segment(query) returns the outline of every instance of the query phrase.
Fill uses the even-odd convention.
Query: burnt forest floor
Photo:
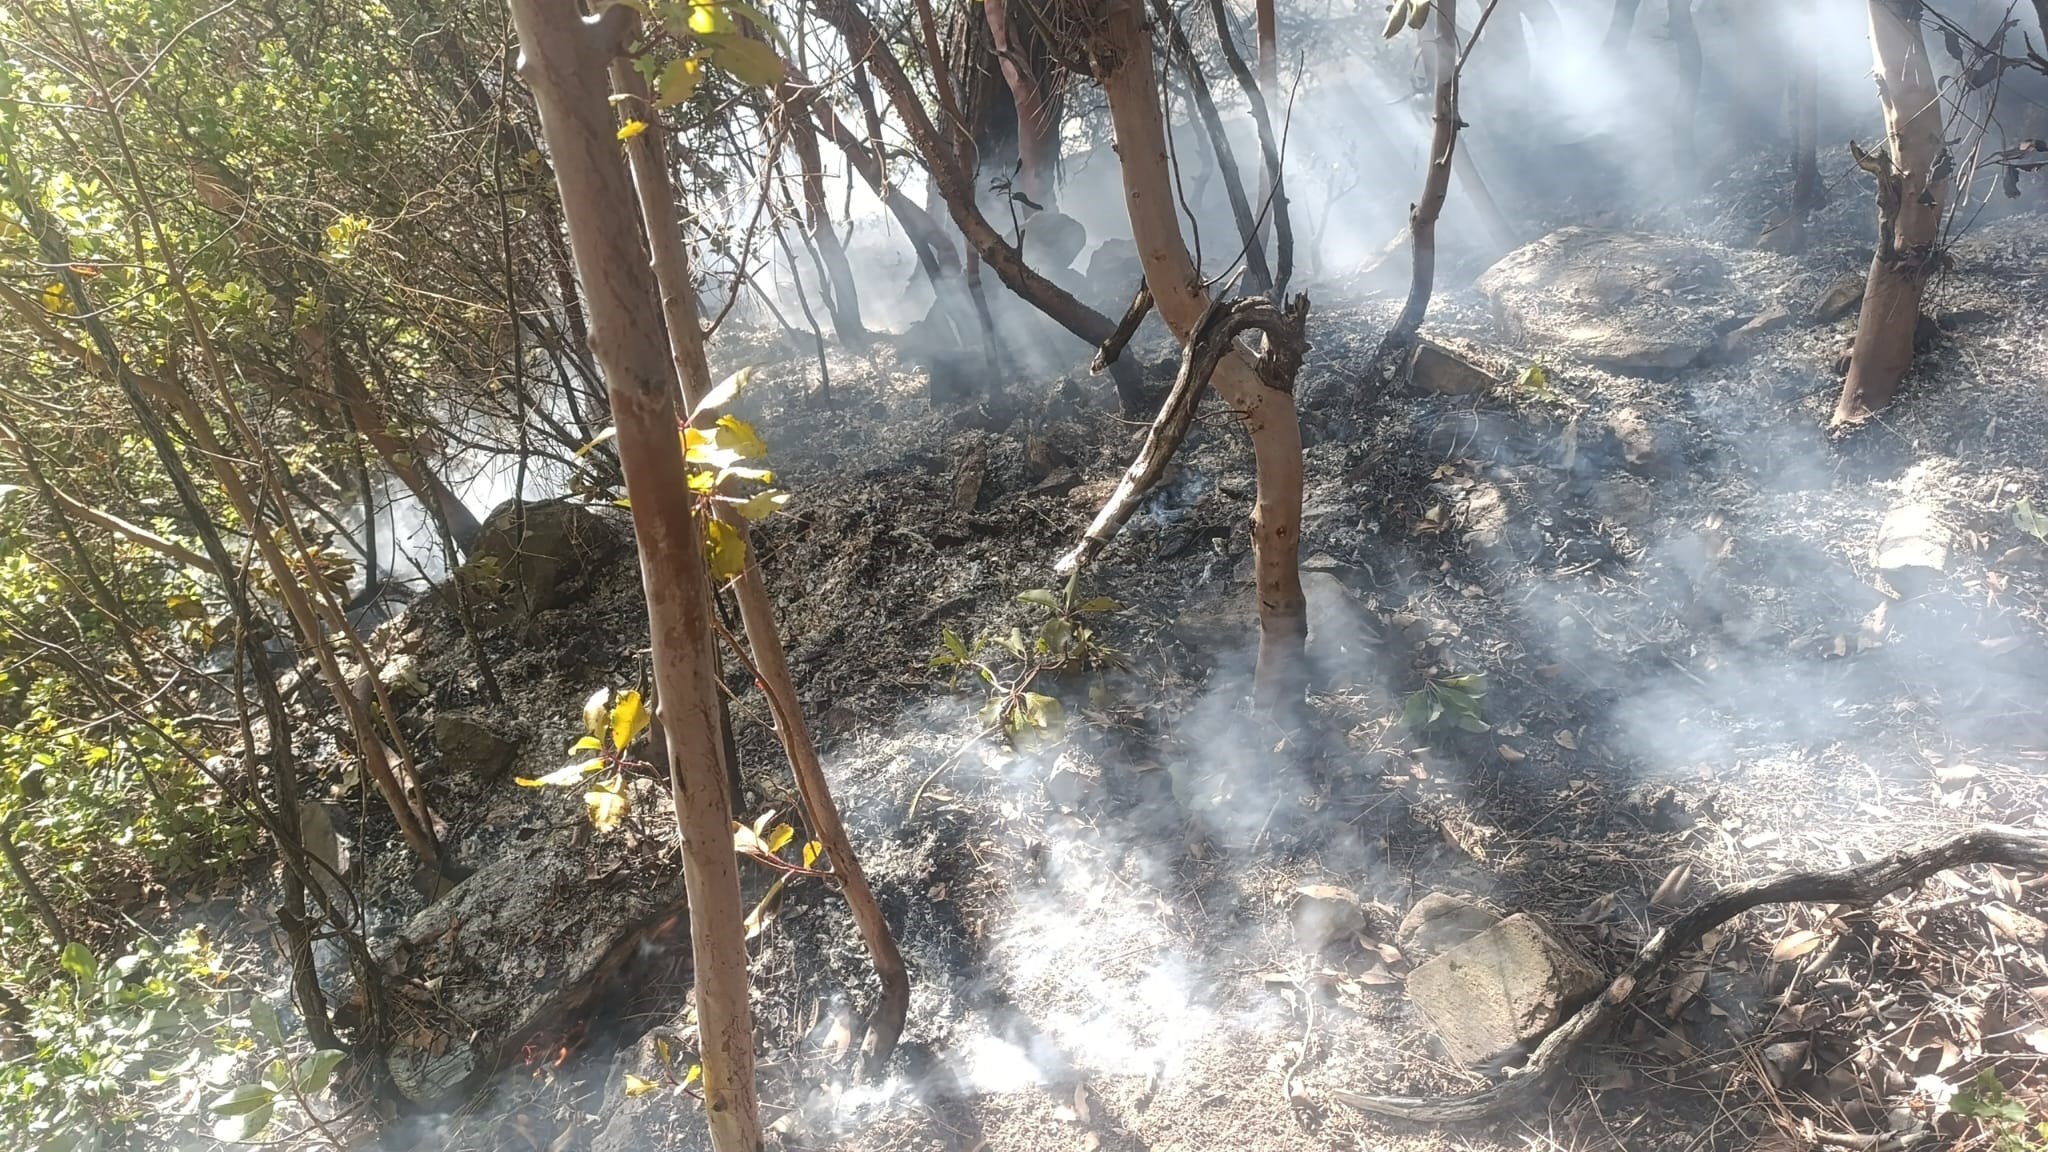
[[[1866,909],[1771,908],[1735,920],[1582,1054],[1541,1110],[1441,1131],[1382,1122],[1333,1103],[1330,1092],[1450,1092],[1482,1082],[1446,1059],[1404,997],[1394,923],[1432,890],[1548,917],[1604,970],[1616,971],[1669,913],[1650,896],[1682,868],[1681,897],[1783,870],[1841,865],[1981,821],[2040,826],[2048,795],[2048,545],[2015,525],[2018,499],[2048,507],[2048,222],[2027,211],[1981,222],[1960,239],[1928,309],[1947,324],[1881,421],[1839,441],[1823,433],[1852,319],[1811,322],[1812,301],[1868,260],[1866,192],[1843,174],[1803,256],[1766,255],[1742,245],[1777,178],[1757,162],[1679,213],[1602,222],[1695,243],[1727,264],[1729,284],[1702,308],[1722,332],[1782,304],[1795,318],[1729,356],[1655,380],[1599,370],[1565,344],[1516,344],[1470,284],[1488,260],[1452,256],[1426,331],[1496,369],[1500,387],[1460,397],[1361,380],[1398,300],[1384,280],[1313,283],[1312,352],[1298,387],[1308,445],[1305,538],[1316,684],[1303,723],[1283,732],[1242,702],[1257,627],[1249,588],[1250,448],[1219,414],[1199,424],[1160,490],[1084,578],[1082,592],[1124,605],[1097,623],[1127,669],[1064,685],[1066,739],[1031,755],[976,737],[981,696],[930,667],[945,628],[973,638],[1039,619],[1016,595],[1051,584],[1050,562],[1075,542],[1142,436],[1087,376],[1014,383],[999,407],[933,407],[921,369],[889,341],[833,357],[830,407],[806,350],[738,334],[714,352],[758,371],[741,409],[762,429],[792,501],[758,536],[799,686],[865,864],[898,932],[915,981],[908,1028],[885,1083],[863,1085],[851,1071],[873,985],[845,908],[818,885],[794,884],[752,952],[764,1105],[778,1147],[860,1150],[1729,1149],[1813,1147],[1814,1132],[1988,1144],[1979,1129],[1933,1107],[1987,1066],[2028,1099],[2043,1086],[2048,962],[1984,916],[1988,904],[2048,914],[2045,879],[1972,870]],[[612,1151],[705,1146],[698,1101],[672,1081],[694,1050],[679,939],[653,937],[557,1051],[528,1047],[468,1106],[394,1129],[393,1146]],[[636,780],[637,824],[590,842],[576,793],[437,776],[431,790],[459,860],[584,852],[556,895],[563,921],[673,873],[663,786]],[[633,687],[646,655],[638,569],[624,554],[570,604],[486,638],[528,731],[520,773],[559,764],[594,686]],[[1911,503],[1954,533],[1947,572],[1902,589],[1873,571],[1871,548],[1887,510]],[[410,620],[431,697],[408,722],[475,699],[470,660],[446,612],[419,608]],[[761,699],[734,675],[749,817],[794,806]],[[1460,674],[1483,674],[1485,732],[1405,729],[1397,720],[1412,692]],[[1305,955],[1290,911],[1298,887],[1348,888],[1367,909],[1364,932]],[[417,910],[375,826],[360,831],[391,920]],[[1163,372],[1171,350],[1155,332],[1133,350]],[[1548,387],[1515,383],[1540,360]],[[751,898],[769,876],[743,864]],[[658,1086],[629,1099],[628,1073]]]

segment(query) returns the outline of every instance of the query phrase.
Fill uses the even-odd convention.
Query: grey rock
[[[1348,889],[1330,885],[1305,885],[1296,890],[1291,911],[1297,945],[1305,952],[1316,953],[1365,929],[1368,922],[1362,903],[1357,895]]]
[[[1538,916],[1522,913],[1511,917],[1416,968],[1407,979],[1407,995],[1432,1025],[1452,1058],[1475,1066],[1495,1060],[1533,1041],[1557,1025],[1569,1010],[1598,990],[1604,984],[1602,975]]]
[[[1324,691],[1341,691],[1357,686],[1363,678],[1368,660],[1366,645],[1369,638],[1359,610],[1350,592],[1331,571],[1306,571],[1300,577],[1306,601],[1308,631],[1305,654],[1320,689]]]
[[[1915,595],[1925,591],[1945,575],[1950,561],[1952,535],[1927,505],[1909,502],[1889,509],[1881,524],[1871,552],[1873,567],[1902,594]]]
[[[1693,244],[1641,234],[1572,227],[1558,230],[1504,257],[1480,277],[1479,284],[1509,336],[1525,342],[1563,347],[1595,364],[1614,371],[1643,376],[1663,376],[1691,366],[1716,346],[1718,334],[1701,298],[1717,295],[1727,279],[1723,264]]]
[[[1834,280],[1809,309],[1808,320],[1817,323],[1829,323],[1842,319],[1855,311],[1862,301],[1867,279],[1863,273],[1844,272]]]
[[[1485,392],[1495,387],[1499,380],[1490,372],[1443,345],[1424,339],[1418,341],[1410,355],[1406,370],[1410,385],[1425,391],[1443,395],[1469,395]]]
[[[1624,406],[1609,413],[1605,421],[1607,429],[1614,435],[1626,462],[1631,468],[1644,471],[1659,470],[1671,461],[1666,441],[1646,414],[1635,406]]]
[[[547,842],[530,841],[486,864],[408,922],[404,936],[384,962],[396,986],[435,987],[433,998],[408,1004],[406,1025],[391,1049],[390,1065],[395,1085],[409,1098],[420,1103],[448,1102],[471,1089],[531,1039],[564,1027],[586,1009],[629,960],[646,950],[686,948],[687,922],[681,876],[664,870],[594,887],[588,877],[603,870],[620,871],[615,860],[596,858],[615,849],[596,839],[578,850],[557,837]]]
[[[1433,892],[1423,897],[1404,917],[1396,930],[1395,943],[1411,958],[1424,959],[1462,944],[1499,924],[1503,918],[1463,897],[1441,892]]]
[[[494,626],[523,613],[528,615],[561,607],[576,599],[588,577],[621,555],[629,534],[606,515],[584,505],[566,500],[523,502],[514,500],[501,505],[487,517],[476,546],[457,574],[472,597],[483,627]]]
[[[442,773],[471,775],[485,782],[494,782],[502,777],[515,758],[523,737],[515,722],[478,710],[450,710],[439,713],[434,720],[433,729],[435,748],[439,754],[438,767]]]
[[[1791,311],[1782,305],[1774,305],[1722,337],[1717,348],[1717,358],[1730,361],[1743,358],[1753,353],[1761,337],[1789,326],[1796,320]]]

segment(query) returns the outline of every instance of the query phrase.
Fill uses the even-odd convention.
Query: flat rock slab
[[[399,1091],[419,1103],[444,1102],[465,1094],[535,1037],[566,1029],[602,994],[644,941],[676,937],[687,950],[682,873],[671,866],[638,867],[602,839],[579,847],[562,836],[508,845],[508,852],[483,866],[408,923],[403,940],[385,962],[397,1030],[389,1066]]]
[[[1716,348],[1719,337],[1712,307],[1727,291],[1724,263],[1692,243],[1641,234],[1570,227],[1557,230],[1499,260],[1477,282],[1510,338],[1526,344],[1561,347],[1600,367],[1632,375],[1657,376],[1682,371]]]
[[[1514,915],[1417,967],[1407,978],[1407,995],[1433,1026],[1451,1057],[1472,1066],[1491,1062],[1542,1036],[1561,1021],[1567,1011],[1602,987],[1604,977],[1541,918],[1527,913]]]
[[[1411,958],[1422,959],[1463,944],[1499,924],[1501,916],[1463,897],[1443,892],[1433,892],[1423,897],[1404,917],[1396,930],[1395,943]]]

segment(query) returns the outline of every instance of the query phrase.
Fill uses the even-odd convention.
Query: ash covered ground
[[[988,404],[933,405],[925,365],[896,340],[832,357],[829,406],[808,347],[735,331],[714,351],[758,370],[743,413],[763,430],[792,503],[758,537],[794,667],[841,803],[913,971],[909,1029],[883,1083],[853,1073],[872,984],[850,917],[830,892],[797,882],[752,947],[765,1114],[779,1147],[851,1149],[1796,1148],[1831,1134],[1955,1146],[1975,1131],[1934,1105],[1987,1066],[2024,1097],[2040,1091],[2048,966],[2024,919],[2048,914],[2043,879],[1981,871],[1944,877],[1869,910],[1775,907],[1736,919],[1580,1056],[1543,1106],[1487,1124],[1433,1130],[1374,1120],[1337,1102],[1340,1092],[1447,1092],[1482,1082],[1445,1056],[1408,1000],[1397,922],[1432,891],[1547,918],[1604,971],[1617,971],[1670,912],[1651,897],[1678,876],[1676,900],[1782,870],[1843,865],[1978,822],[2040,826],[2048,784],[2048,546],[2014,518],[2021,498],[2048,509],[2048,217],[2026,206],[1971,226],[1931,295],[1929,345],[1893,409],[1840,440],[1823,432],[1854,315],[1827,317],[1821,301],[1869,261],[1868,196],[1840,162],[1804,255],[1771,255],[1748,246],[1783,166],[1755,156],[1685,205],[1546,236],[1585,218],[1567,198],[1529,227],[1521,260],[1572,252],[1605,271],[1582,291],[1525,291],[1483,274],[1502,253],[1451,249],[1425,333],[1494,373],[1497,386],[1457,396],[1364,378],[1406,269],[1312,282],[1311,355],[1299,383],[1309,478],[1304,538],[1315,687],[1302,723],[1282,730],[1243,704],[1256,628],[1249,557],[1250,448],[1212,406],[1160,488],[1080,586],[1125,606],[1098,622],[1126,669],[1059,686],[1070,721],[1062,743],[1023,755],[978,734],[980,697],[929,666],[946,628],[971,636],[1035,622],[1017,593],[1047,586],[1143,435],[1117,413],[1106,380],[1075,372],[1012,381]],[[400,1045],[422,1069],[469,1044],[476,1095],[396,1125],[389,1147],[606,1150],[704,1147],[698,1102],[675,1082],[694,1048],[665,787],[639,779],[627,829],[592,836],[578,794],[512,784],[561,763],[592,688],[636,686],[647,646],[637,564],[614,548],[548,610],[494,626],[485,642],[517,712],[494,722],[524,738],[502,777],[439,772],[429,787],[456,859],[535,901],[464,951],[465,918],[420,911],[389,828],[351,827],[386,938],[426,916],[439,933],[398,982]],[[390,628],[429,688],[405,720],[434,758],[435,716],[478,704],[472,662],[446,609],[421,606]],[[795,806],[763,703],[733,669],[748,817]],[[1412,693],[1483,673],[1484,733],[1398,723]],[[1935,526],[1949,553],[1939,571],[1880,572],[1872,549],[1900,509]],[[1340,938],[1303,950],[1297,891],[1312,884],[1355,894],[1362,917]],[[449,962],[502,990],[470,1019],[429,968]],[[1172,349],[1152,330],[1130,352],[1170,377]],[[1651,338],[1700,343],[1681,368],[1642,352]]]

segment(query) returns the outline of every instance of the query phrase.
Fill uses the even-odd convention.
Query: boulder
[[[383,962],[392,990],[426,989],[392,1007],[402,1021],[389,1053],[389,1068],[394,1084],[408,1099],[427,1105],[455,1103],[530,1043],[558,1047],[555,1034],[570,1029],[645,951],[687,954],[687,922],[681,876],[672,868],[635,868],[615,840],[596,837],[575,848],[566,835],[514,845],[415,916]]]
[[[523,613],[528,615],[561,607],[578,597],[587,578],[620,557],[629,534],[606,515],[584,504],[560,499],[536,502],[506,501],[487,517],[475,547],[457,574],[471,594],[482,625],[489,628]]]
[[[1634,406],[1624,406],[1610,412],[1605,419],[1606,428],[1615,438],[1624,459],[1630,468],[1639,471],[1657,471],[1670,462],[1670,447],[1644,412]]]
[[[1514,915],[1417,967],[1407,978],[1407,995],[1435,1029],[1451,1057],[1474,1066],[1492,1062],[1541,1037],[1562,1020],[1567,1012],[1602,988],[1604,977],[1540,917],[1525,913]]]
[[[1718,335],[1708,306],[1725,290],[1725,266],[1692,243],[1633,233],[1568,226],[1506,256],[1480,276],[1479,285],[1510,337],[1527,343],[1562,347],[1591,363],[1616,372],[1651,377],[1672,374],[1695,363],[1716,346]]]
[[[437,714],[433,726],[434,743],[438,754],[438,770],[445,775],[461,774],[475,777],[487,783],[499,780],[513,762],[523,738],[515,722],[478,710],[449,710]]]
[[[1433,892],[1423,897],[1404,917],[1396,930],[1395,943],[1409,958],[1421,960],[1462,944],[1499,924],[1502,917],[1464,897],[1442,892]]]
[[[1716,351],[1718,359],[1730,361],[1741,359],[1751,355],[1761,337],[1789,326],[1795,322],[1794,313],[1782,305],[1774,305],[1722,337]]]

